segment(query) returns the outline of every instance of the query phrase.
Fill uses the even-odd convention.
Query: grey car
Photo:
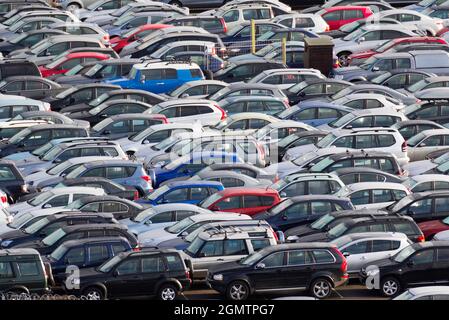
[[[219,102],[227,97],[236,96],[252,95],[278,97],[276,98],[287,99],[286,95],[277,86],[269,84],[255,83],[235,83],[233,84],[229,84],[227,87],[223,88],[215,93],[208,96],[208,99],[217,102]]]
[[[76,125],[87,129],[91,128],[89,122],[82,120],[72,119],[60,113],[52,111],[27,111],[29,112],[24,112],[18,115],[10,120],[44,120],[49,121],[55,124],[59,124]]]
[[[246,187],[267,186],[271,184],[270,180],[257,179],[249,176],[243,175],[237,172],[228,170],[222,170],[218,171],[213,171],[198,173],[194,176],[188,179],[190,181],[197,181],[201,180],[212,181],[217,181],[222,183],[225,188],[232,187]]]
[[[408,95],[414,95],[418,92],[423,90],[444,87],[449,87],[449,76],[434,76],[432,77],[428,77],[421,80],[403,89],[399,89],[398,91]]]
[[[344,168],[338,169],[330,173],[332,173],[339,177],[346,185],[354,183],[365,182],[385,182],[402,183],[405,178],[392,174],[383,171],[378,169],[366,167],[353,167],[349,168]]]
[[[253,95],[249,96],[234,96],[226,98],[220,101],[220,107],[225,110],[228,115],[245,112],[259,112],[264,114],[273,115],[282,111],[289,108],[289,104],[283,99],[275,97],[265,96],[260,96]]]
[[[392,126],[393,129],[397,129],[402,136],[407,140],[419,133],[425,130],[436,129],[444,129],[445,127],[435,122],[428,120],[408,120],[406,121],[402,121],[397,123]]]
[[[67,89],[67,87],[50,80],[41,77],[35,76],[15,76],[3,79],[0,83],[0,93],[4,94],[13,95],[17,95],[40,100],[48,96],[56,95],[63,91]]]

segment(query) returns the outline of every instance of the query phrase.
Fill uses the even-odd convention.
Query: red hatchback
[[[62,74],[74,67],[81,64],[91,62],[110,59],[110,55],[106,54],[99,53],[93,52],[80,52],[78,53],[70,53],[44,66],[39,66],[39,69],[43,77],[47,77],[58,74]]]
[[[395,47],[400,45],[421,44],[435,43],[442,44],[448,44],[443,38],[435,37],[406,37],[404,38],[399,38],[388,41],[371,50],[366,51],[353,54],[349,55],[349,64],[353,63],[357,65],[361,63],[365,60],[376,54],[383,53]]]
[[[130,31],[126,33],[120,37],[115,37],[110,40],[111,47],[118,53],[127,45],[139,39],[143,38],[149,34],[157,30],[169,27],[174,27],[170,25],[160,24],[145,24]]]
[[[336,6],[334,7],[326,8],[319,11],[316,13],[319,15],[326,21],[329,26],[330,30],[338,30],[342,26],[357,20],[365,18],[369,16],[373,13],[369,7],[359,6]]]
[[[440,220],[434,220],[418,223],[419,228],[420,228],[424,235],[426,240],[430,240],[436,234],[442,231],[444,231],[449,230],[449,217],[444,218],[446,219]]]
[[[201,207],[214,211],[231,212],[249,215],[251,216],[269,209],[280,202],[281,198],[276,190],[267,188],[230,187],[232,188],[227,188],[212,195],[207,198],[201,203]]]

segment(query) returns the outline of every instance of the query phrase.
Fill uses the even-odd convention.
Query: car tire
[[[328,298],[332,293],[333,284],[327,279],[325,278],[318,278],[313,281],[310,287],[310,294],[314,297],[318,299],[323,299]]]
[[[387,277],[383,279],[382,279],[380,283],[380,289],[383,296],[388,297],[393,297],[399,294],[401,290],[401,285],[398,279],[393,277]]]
[[[182,7],[182,3],[176,0],[172,0],[174,1],[170,1],[169,4],[172,5],[179,7]]]
[[[105,295],[102,289],[98,288],[100,287],[92,286],[94,287],[89,287],[83,290],[83,296],[85,296],[87,300],[103,300],[105,299]]]
[[[227,286],[226,293],[226,298],[230,300],[236,301],[240,301],[245,300],[248,298],[249,294],[249,286],[243,281],[233,281]]]
[[[82,8],[81,7],[79,4],[75,3],[70,3],[67,7],[67,11],[72,12],[73,12]]]
[[[158,299],[164,301],[171,301],[176,300],[178,293],[178,289],[172,284],[164,284],[159,288],[158,293]]]
[[[339,62],[342,67],[348,66],[348,58],[351,53],[352,52],[342,52],[337,55],[338,59]]]

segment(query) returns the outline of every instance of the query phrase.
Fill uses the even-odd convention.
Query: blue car
[[[187,82],[205,79],[203,73],[198,65],[193,63],[162,62],[158,60],[156,61],[151,61],[134,65],[130,72],[127,76],[113,80],[105,81],[108,83],[118,85],[125,89],[140,89],[155,93],[168,93]]]
[[[224,186],[220,182],[210,181],[174,181],[161,186],[145,198],[137,200],[138,203],[149,204],[155,206],[160,204],[175,203],[197,204],[212,194],[224,189]]]
[[[218,151],[202,151],[196,152],[180,157],[176,160],[172,161],[161,167],[158,167],[148,170],[152,182],[154,187],[157,188],[162,182],[173,179],[179,179],[191,177],[204,168],[214,163],[245,163],[237,154]]]
[[[309,100],[311,101],[305,101],[291,107],[279,113],[275,114],[275,116],[283,120],[293,120],[302,122],[315,127],[322,124],[326,124],[344,115],[355,110],[352,108],[340,105],[336,105],[331,103],[319,101],[313,100],[315,101]]]

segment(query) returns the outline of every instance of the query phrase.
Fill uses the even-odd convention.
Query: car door
[[[414,146],[412,156],[410,160],[413,161],[420,160],[424,160],[426,155],[434,151],[437,151],[443,144],[444,146],[444,136],[442,135],[433,135],[426,138],[422,141],[415,147]]]
[[[436,273],[436,277],[435,282],[437,284],[447,284],[449,281],[449,248],[447,247],[440,247],[436,249],[437,253],[437,258],[434,265],[434,269],[433,272]]]
[[[255,265],[254,265],[252,270],[247,273],[253,287],[257,291],[270,291],[274,289],[279,289],[284,285],[287,280],[282,278],[282,272],[285,266],[287,255],[285,251],[280,251],[276,252],[273,252],[268,255],[262,259]]]
[[[304,224],[308,221],[310,215],[309,202],[298,202],[288,207],[284,210],[280,212],[274,217],[273,222],[270,221],[272,224],[274,229],[284,231],[299,225]]]
[[[438,279],[438,275],[433,271],[435,250],[432,248],[427,248],[418,251],[408,258],[402,263],[401,267],[403,271],[402,276],[404,283],[411,285],[416,285],[431,284]]]
[[[110,257],[109,253],[108,244],[90,244],[86,246],[86,255],[85,264],[82,266],[88,268],[92,267],[96,267],[100,265]]]
[[[138,295],[151,295],[156,294],[157,285],[164,276],[164,275],[168,273],[168,268],[162,256],[157,254],[149,256],[145,257],[142,257],[142,280],[137,290]]]
[[[286,252],[287,256],[287,265],[281,271],[280,275],[282,288],[286,288],[305,289],[307,286],[313,273],[316,271],[316,266],[313,260],[313,257],[310,251],[306,250],[290,250]]]
[[[352,242],[344,247],[340,248],[340,250],[346,258],[348,265],[348,273],[353,274],[358,273],[363,265],[367,263],[367,256],[369,255],[371,248],[371,240],[358,240]]]
[[[105,284],[108,290],[109,297],[113,297],[136,296],[141,291],[143,282],[142,271],[141,267],[142,263],[141,259],[136,257],[134,257],[125,259],[115,267],[111,273],[111,276]]]

